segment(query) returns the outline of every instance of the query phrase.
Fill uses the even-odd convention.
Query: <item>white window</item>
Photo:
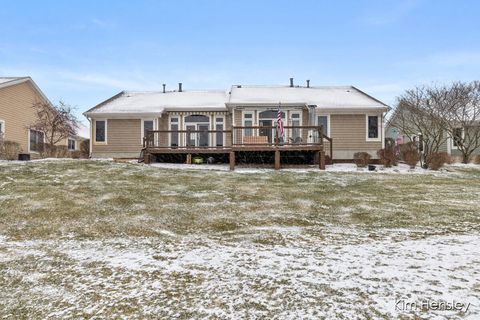
[[[246,127],[252,127],[253,125],[253,112],[244,112],[243,115],[243,126]],[[251,128],[247,128],[245,129],[244,130],[244,136],[252,136],[253,134],[253,129]]]
[[[291,137],[294,142],[299,142],[301,139],[301,129],[299,128],[301,125],[301,114],[297,112],[291,114],[291,126],[293,127],[292,130]]]
[[[177,117],[171,117],[170,120],[170,130],[173,132],[170,132],[169,137],[169,145],[173,147],[175,147],[179,146],[179,132],[178,134],[179,126],[179,118]]]
[[[463,129],[464,128],[455,128],[453,132],[452,143],[452,148],[454,149],[458,149],[458,148],[463,142],[465,133]]]
[[[67,139],[67,146],[69,151],[73,151],[76,150],[76,141],[73,139],[69,139],[71,138]]]
[[[44,141],[45,137],[43,132],[32,129],[30,129],[29,132],[29,152],[42,152],[45,140]]]
[[[222,132],[224,129],[224,118],[222,117],[216,117],[215,120],[215,130],[217,130],[215,139],[215,146],[223,146],[224,144],[224,133]]]
[[[95,120],[95,142],[98,143],[107,143],[107,121],[105,120]]]
[[[141,144],[143,144],[143,141],[144,137],[148,137],[147,136],[148,131],[152,131],[155,130],[155,121],[152,119],[143,119],[145,120],[141,120]]]
[[[366,140],[369,141],[381,141],[381,137],[380,135],[381,129],[381,125],[380,120],[381,122],[380,116],[376,115],[367,115],[366,118]]]

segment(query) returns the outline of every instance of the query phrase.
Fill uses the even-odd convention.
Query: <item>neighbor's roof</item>
[[[26,76],[28,77],[0,77],[0,89],[1,89],[14,85],[20,84],[26,82],[30,82],[31,85],[46,102],[51,104],[49,100],[32,79],[33,78]]]
[[[189,110],[196,111],[201,111],[205,110],[212,111],[227,111],[225,104],[228,99],[225,91],[184,91],[180,92],[176,91],[158,92],[133,92],[123,91],[84,113],[85,115],[102,114],[143,113],[160,113],[164,111]]]
[[[356,88],[352,86],[338,86],[306,87],[270,86],[232,86],[229,103],[238,105],[245,104],[253,104],[257,103],[272,104],[284,103],[287,104],[297,104],[316,105],[320,108],[324,109],[335,108],[346,108],[350,109],[363,108],[375,108],[388,109],[387,105]]]
[[[0,77],[0,88],[5,87],[16,84],[20,81],[21,82],[26,81],[30,78],[28,77]]]

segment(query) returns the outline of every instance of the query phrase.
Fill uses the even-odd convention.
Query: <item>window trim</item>
[[[28,144],[27,142],[28,149],[28,153],[36,154],[40,154],[40,152],[38,151],[31,150],[30,141],[31,135],[31,131],[35,131],[43,133],[43,142],[45,145],[46,141],[45,132],[40,130],[37,130],[30,128],[28,130]]]
[[[77,143],[76,139],[72,138],[68,138],[66,139],[67,141],[67,150],[69,151],[73,151],[77,150],[76,147],[77,147]],[[69,144],[69,142],[70,140],[74,142],[74,149],[70,149]]]
[[[145,136],[144,123],[146,121],[152,121],[153,123],[153,130],[157,130],[156,127],[156,122],[154,118],[142,118],[141,121],[141,134],[140,143],[143,147],[143,140]]]
[[[92,139],[95,145],[107,145],[108,143],[108,120],[106,119],[101,118],[97,119],[94,119],[94,123],[92,135],[93,135],[93,139]],[[96,132],[97,122],[99,121],[104,121],[105,123],[105,141],[97,141],[96,138]]]
[[[245,115],[247,114],[249,114],[253,117],[249,118],[248,118],[252,123],[251,127],[252,126],[256,126],[255,117],[255,111],[249,111],[243,110],[242,113],[242,121],[241,126],[243,127],[247,126],[245,124]],[[242,129],[242,139],[246,136],[245,134],[245,130],[247,129]],[[255,129],[251,129],[252,131],[252,136],[255,136]]]
[[[214,114],[213,117],[212,126],[213,124],[213,130],[216,130],[216,128],[218,124],[222,124],[223,130],[226,130],[226,118],[224,114],[218,115]],[[212,146],[216,146],[216,134],[217,134],[216,132],[214,137],[212,134],[210,144]],[[221,146],[225,147],[226,143],[226,134],[224,133],[222,133],[223,139],[222,143],[223,145]],[[217,121],[217,118],[222,118],[222,121],[220,122]]]
[[[330,137],[331,137],[331,127],[330,114],[329,114],[320,113],[316,114],[316,119],[315,119],[317,127],[319,125],[318,118],[318,117],[322,116],[327,117],[327,136]]]
[[[293,122],[298,120],[299,124],[297,125],[300,127],[303,125],[303,117],[302,119],[303,111],[301,110],[287,110],[288,114],[286,113],[285,112],[285,117],[288,124],[286,125],[291,126],[293,126]],[[290,127],[287,131],[286,138],[292,139],[293,142],[293,137],[294,129]],[[302,138],[303,135],[302,128],[297,128],[295,129],[298,130],[298,137]],[[298,115],[298,119],[296,117],[294,121],[293,115]]]
[[[181,120],[181,116],[179,115],[169,115],[168,118],[168,130],[170,131],[168,135],[168,147],[171,148],[173,147],[171,146],[172,140],[171,138],[172,134],[172,119],[177,119],[177,122],[176,122],[178,129],[177,127],[177,131],[178,131],[182,130],[180,126]],[[180,147],[182,143],[182,139],[181,134],[177,132],[177,147]]]
[[[382,140],[382,125],[381,121],[382,117],[378,114],[366,114],[365,120],[366,130],[366,141],[369,142],[381,142]],[[376,138],[369,138],[368,134],[369,124],[369,117],[377,117],[378,137]]]

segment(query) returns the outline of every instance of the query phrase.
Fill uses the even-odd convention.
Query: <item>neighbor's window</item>
[[[455,147],[459,147],[457,146],[461,145],[463,138],[463,129],[461,128],[455,128],[453,132],[453,146]]]
[[[368,138],[371,139],[375,139],[379,138],[379,117],[377,116],[368,116]]]
[[[30,129],[30,136],[29,147],[30,151],[36,152],[40,152],[43,151],[44,137],[44,133],[36,130]]]
[[[95,123],[95,141],[98,142],[105,142],[106,140],[106,121],[104,120],[97,120]]]
[[[326,136],[328,136],[328,116],[318,116],[318,123],[319,127],[321,124],[323,127],[323,134]]]
[[[249,113],[245,113],[247,114],[244,114],[244,127],[249,127],[253,126],[253,114]],[[253,134],[252,128],[248,128],[244,130],[244,135],[247,136],[252,136]]]
[[[68,150],[70,151],[74,151],[76,148],[76,141],[73,139],[68,139]]]
[[[4,120],[0,120],[0,138],[4,133],[5,135],[5,122]]]

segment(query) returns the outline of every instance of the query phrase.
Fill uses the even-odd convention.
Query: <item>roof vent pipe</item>
[[[294,79],[295,78],[290,78],[290,87],[293,87],[294,85],[293,81]]]
[[[180,83],[182,82],[178,83],[178,91],[181,92],[182,92],[182,83]]]
[[[162,84],[163,88],[163,93],[166,93],[166,84]]]
[[[306,80],[307,88],[310,88],[310,80]]]

